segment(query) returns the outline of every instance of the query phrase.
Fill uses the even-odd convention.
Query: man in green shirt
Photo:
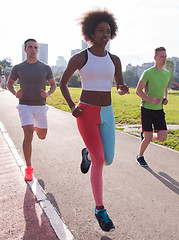
[[[167,139],[167,128],[165,118],[165,114],[163,110],[163,105],[166,105],[168,103],[167,96],[167,86],[170,78],[170,74],[167,70],[163,68],[166,62],[166,50],[163,46],[155,49],[155,53],[154,58],[155,62],[155,66],[148,69],[143,73],[138,83],[136,90],[136,94],[142,99],[141,104],[141,120],[142,128],[141,137],[142,139],[136,161],[143,167],[147,167],[148,165],[145,160],[143,155],[145,151],[152,139],[162,142]]]

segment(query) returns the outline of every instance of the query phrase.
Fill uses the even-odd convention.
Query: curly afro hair
[[[82,34],[84,38],[85,41],[88,42],[93,43],[93,39],[92,39],[91,35],[94,34],[96,27],[99,23],[104,22],[108,23],[110,27],[111,31],[111,39],[115,38],[116,34],[117,36],[118,27],[114,15],[106,10],[93,10],[85,13],[84,14],[79,20],[79,22],[81,26]]]

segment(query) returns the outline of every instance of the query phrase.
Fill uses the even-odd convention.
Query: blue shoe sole
[[[82,173],[85,174],[88,172],[91,164],[91,161],[89,161],[89,162],[84,159],[84,155],[88,153],[87,149],[85,147],[82,151],[82,161],[80,167]]]

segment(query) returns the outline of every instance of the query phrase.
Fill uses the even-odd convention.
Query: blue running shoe
[[[138,157],[138,154],[136,160],[136,161],[140,166],[144,167],[148,167],[148,165],[145,160],[143,156],[142,157]]]
[[[81,171],[84,175],[85,174],[87,173],[89,169],[91,164],[91,160],[86,160],[86,156],[88,153],[87,149],[85,148],[83,148],[82,151],[82,158],[81,167]]]
[[[106,232],[110,232],[114,230],[115,229],[115,225],[114,227],[112,220],[109,217],[106,211],[106,209],[102,209],[98,210],[95,207],[95,215],[102,230]]]

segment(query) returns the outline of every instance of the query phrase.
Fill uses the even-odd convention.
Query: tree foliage
[[[0,76],[1,76],[4,69],[2,65],[0,65]]]
[[[69,87],[75,87],[80,88],[81,86],[81,80],[79,74],[74,74],[71,78],[68,84]]]
[[[81,81],[80,76],[78,73],[73,75],[68,83],[68,87],[75,87],[80,88],[81,86]],[[57,85],[59,85],[60,80],[63,74],[63,72],[62,72],[55,77],[55,82],[56,80]]]
[[[5,69],[7,67],[12,67],[12,63],[10,57],[9,59],[8,57],[0,61],[0,65]]]
[[[170,73],[170,78],[168,86],[170,89],[172,86],[172,84],[174,80],[174,70],[175,66],[173,60],[169,59],[167,59],[166,62],[165,67]]]
[[[123,77],[124,83],[125,83],[130,87],[136,87],[139,79],[138,80],[138,76],[136,76],[135,72],[132,70],[128,70],[123,73]]]
[[[2,60],[0,60],[0,74],[1,76],[4,72],[6,67],[12,67],[12,63],[10,58],[6,57],[8,58],[6,58]]]
[[[59,82],[63,74],[63,72],[59,73],[58,75],[56,75],[55,79],[56,83],[60,83]]]

